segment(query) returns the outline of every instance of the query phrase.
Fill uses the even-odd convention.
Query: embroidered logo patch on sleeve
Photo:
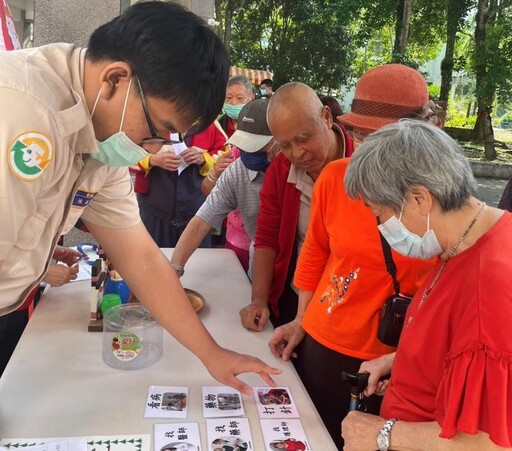
[[[53,145],[51,139],[40,132],[32,131],[30,132],[25,132],[17,136],[11,143],[9,147],[8,157],[8,161],[11,172],[17,177],[26,181],[32,181],[40,177],[53,158]]]

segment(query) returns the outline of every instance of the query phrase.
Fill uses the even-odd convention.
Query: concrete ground
[[[509,180],[507,179],[481,178],[477,178],[478,186],[478,198],[484,201],[491,206],[497,206],[502,195],[504,189]]]
[[[484,178],[477,178],[478,186],[478,198],[484,201],[491,206],[497,206],[505,186],[508,181],[504,179]],[[92,235],[88,234],[76,229],[72,229],[64,238],[64,245],[70,247],[82,242],[95,242]]]
[[[69,233],[64,236],[64,246],[71,247],[75,246],[79,243],[84,242],[90,242],[97,243],[94,239],[91,234],[82,232],[74,227]]]

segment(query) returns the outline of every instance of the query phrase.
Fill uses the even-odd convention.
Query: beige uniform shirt
[[[80,216],[88,222],[112,228],[124,228],[134,226],[140,221],[137,204],[127,168],[110,168],[91,158],[89,154],[97,151],[95,136],[82,87],[85,51],[68,44],[52,44],[44,47],[0,53],[0,261],[4,261],[0,274],[0,315],[13,311],[39,281],[46,271],[58,236],[69,230]]]

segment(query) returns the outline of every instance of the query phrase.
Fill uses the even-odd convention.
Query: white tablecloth
[[[104,363],[101,356],[102,333],[87,332],[89,317],[89,282],[75,282],[62,287],[49,289],[37,307],[0,381],[0,438],[66,437],[152,433],[153,423],[180,421],[149,419],[143,417],[149,385],[178,386],[190,386],[188,420],[199,423],[203,444],[206,444],[206,426],[202,415],[201,386],[206,385],[219,385],[210,375],[198,359],[164,331],[163,355],[158,362],[147,368],[134,371],[125,371],[112,368]],[[184,286],[197,291],[205,297],[207,305],[199,315],[210,332],[221,345],[242,353],[252,354],[283,371],[276,379],[277,384],[290,388],[301,415],[301,420],[313,451],[331,451],[335,447],[291,363],[283,362],[272,356],[266,345],[273,331],[269,324],[262,333],[249,332],[242,327],[239,317],[239,309],[250,301],[250,284],[233,251],[221,249],[198,249],[189,261],[182,282]],[[255,451],[264,449],[256,407],[252,398],[244,396],[245,411],[250,422]],[[252,386],[265,385],[258,375],[251,374],[240,376]],[[169,256],[171,250],[164,250]]]

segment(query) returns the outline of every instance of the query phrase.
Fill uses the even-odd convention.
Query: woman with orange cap
[[[375,217],[362,201],[349,200],[342,181],[350,159],[341,159],[331,163],[324,168],[315,185],[308,231],[298,262],[294,283],[299,289],[299,306],[295,320],[276,329],[269,345],[274,355],[289,360],[296,346],[301,343],[300,351],[297,357],[297,369],[306,388],[338,448],[344,448],[339,425],[350,407],[350,386],[341,381],[341,371],[357,372],[362,362],[393,352],[394,348],[377,340],[380,313],[386,299],[395,293],[394,280],[387,270]],[[414,117],[424,120],[435,120],[433,109],[429,103],[427,85],[420,73],[404,65],[392,64],[376,68],[363,75],[357,85],[351,113],[339,116],[338,120],[350,130],[356,143],[360,142],[368,135],[384,125],[395,122],[403,117]],[[396,280],[402,293],[413,296],[432,267],[435,261],[410,258],[393,252],[392,256],[397,268]],[[379,413],[380,398],[374,396],[365,401],[369,412]]]

